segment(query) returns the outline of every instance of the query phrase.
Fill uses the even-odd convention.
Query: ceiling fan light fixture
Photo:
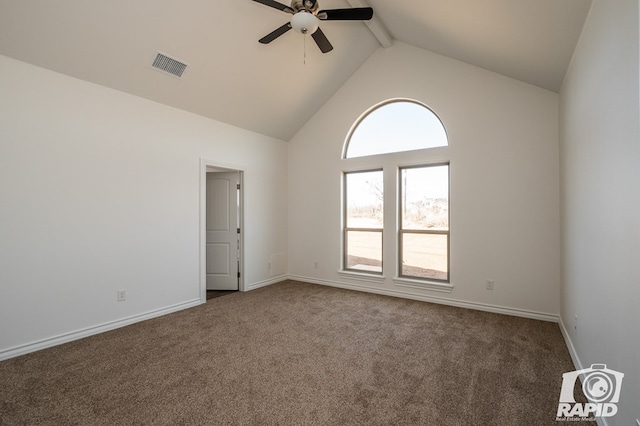
[[[301,11],[293,15],[290,22],[293,29],[297,32],[303,34],[312,34],[318,29],[319,25],[319,20],[316,16],[311,13],[305,11]]]

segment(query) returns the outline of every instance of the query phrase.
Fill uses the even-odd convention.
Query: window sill
[[[339,276],[356,280],[381,283],[385,282],[385,277],[381,275],[375,274],[371,274],[364,272],[360,272],[341,270],[337,272]]]
[[[451,293],[454,287],[448,283],[443,283],[430,281],[426,281],[410,279],[406,278],[394,277],[393,282],[397,285],[401,287],[416,289],[423,289],[448,293]]]

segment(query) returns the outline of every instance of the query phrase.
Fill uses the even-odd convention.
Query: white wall
[[[561,318],[576,363],[586,368],[595,363],[606,363],[609,368],[625,373],[618,414],[607,422],[612,425],[635,425],[634,419],[640,418],[638,399],[640,392],[640,228],[640,145],[639,52],[638,2],[634,0],[595,0],[561,92],[562,248],[563,261]],[[579,318],[574,329],[574,315]]]
[[[422,299],[444,298],[447,303],[501,311],[553,320],[559,312],[559,208],[558,95],[397,41],[391,48],[380,48],[289,142],[289,183],[289,266],[291,276],[315,282]],[[394,235],[385,235],[386,278],[383,283],[353,280],[340,275],[340,171],[381,166],[377,158],[363,158],[353,161],[340,160],[344,140],[350,127],[362,113],[374,104],[393,97],[411,98],[425,103],[439,115],[448,131],[450,147],[446,150],[395,155],[395,161],[403,165],[448,159],[451,163],[451,282],[455,289],[449,294],[399,286],[393,282]],[[495,291],[485,290],[485,279],[495,279]],[[386,198],[395,199],[395,187],[386,187]],[[385,166],[393,173],[395,163],[386,162]]]
[[[159,313],[199,303],[199,211],[200,157],[240,166],[245,170],[245,287],[260,285],[273,280],[267,267],[272,254],[286,252],[286,143],[277,140],[0,56],[0,253],[0,359],[121,324],[128,319],[139,319],[147,313]],[[116,291],[126,289],[127,301],[116,302]]]

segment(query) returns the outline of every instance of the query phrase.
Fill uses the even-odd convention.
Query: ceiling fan
[[[319,21],[346,20],[370,20],[373,16],[373,9],[369,7],[338,9],[319,10],[318,0],[291,0],[291,7],[273,0],[252,0],[265,5],[282,11],[292,15],[291,20],[259,40],[263,44],[268,44],[287,32],[292,29],[301,34],[310,34],[322,52],[326,53],[332,50],[333,47],[319,27]]]

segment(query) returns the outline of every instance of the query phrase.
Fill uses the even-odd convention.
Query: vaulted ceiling
[[[553,91],[559,91],[592,0],[319,0],[321,9],[346,8],[354,6],[371,6],[374,10],[374,33],[362,22],[334,21],[321,23],[321,27],[335,49],[323,55],[311,38],[291,31],[266,46],[256,41],[288,21],[290,15],[250,0],[55,0],[0,0],[0,53],[29,63],[287,141],[291,138],[320,107],[366,60],[387,38],[407,43]],[[158,51],[188,63],[186,71],[180,79],[160,73],[149,66]]]

